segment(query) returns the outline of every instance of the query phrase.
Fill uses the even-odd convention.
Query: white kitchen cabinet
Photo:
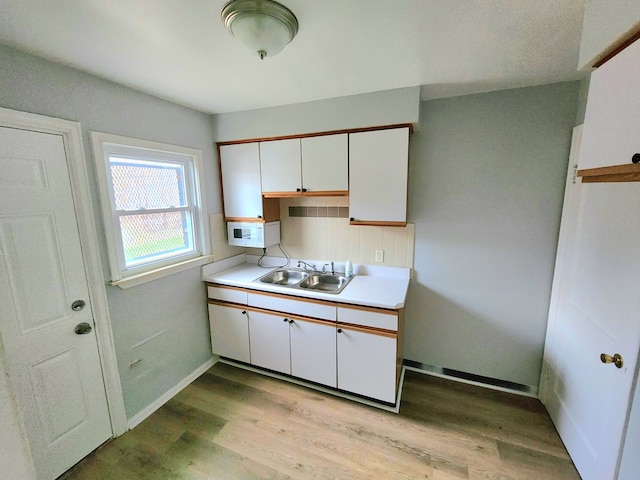
[[[339,134],[309,137],[302,138],[301,142],[302,164],[302,183],[304,194],[309,195],[323,194],[346,195],[348,191],[348,134]]]
[[[253,310],[249,312],[249,325],[251,360],[251,364],[286,374],[291,374],[290,342],[289,335],[289,318],[281,315],[258,312]]]
[[[260,157],[262,194],[267,197],[280,197],[306,195],[311,196],[346,195],[348,191],[348,134],[338,134],[260,142]]]
[[[396,367],[397,357],[397,335],[353,326],[338,325],[337,336],[337,380],[339,389],[384,401],[390,403],[395,403],[396,399],[397,371]]]
[[[397,128],[353,133],[349,134],[349,210],[352,224],[406,226],[408,166],[409,127]]]
[[[301,192],[302,183],[300,141],[299,137],[294,139],[290,139],[270,141],[260,143],[260,149],[261,183],[262,193],[266,195],[276,195],[283,196],[290,193]]]
[[[296,377],[333,387],[337,387],[336,364],[336,328],[334,323],[305,320],[295,318],[289,325],[290,331],[291,374]]]
[[[402,335],[403,311],[336,303],[331,301],[308,299],[270,292],[262,292],[208,283],[209,309],[214,353],[308,381],[389,403],[395,403],[401,346],[397,338]]]
[[[615,165],[631,164],[633,154],[640,154],[640,72],[640,39],[618,54],[594,71],[591,75],[582,139],[579,168],[584,169]]]
[[[263,217],[263,211],[261,189],[259,149],[258,143],[246,143],[242,144],[226,145],[220,146],[220,165],[223,187],[224,213],[226,218],[250,218],[255,219]]]
[[[279,203],[277,199],[264,199],[262,195],[260,165],[259,144],[255,142],[238,144],[220,145],[219,150],[220,174],[221,174],[224,216],[226,221],[264,221],[268,222],[279,220]]]
[[[211,333],[212,352],[217,355],[226,357],[246,363],[250,363],[249,333],[247,311],[241,307],[222,305],[213,303],[209,303],[208,308]]]

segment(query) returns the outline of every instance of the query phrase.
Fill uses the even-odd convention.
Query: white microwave
[[[228,238],[228,244],[234,246],[260,248],[266,248],[280,243],[280,221],[262,223],[256,222],[227,222]]]

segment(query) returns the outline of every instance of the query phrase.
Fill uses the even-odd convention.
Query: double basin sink
[[[301,269],[283,269],[275,270],[259,278],[257,281],[263,283],[284,286],[292,288],[308,290],[334,294],[340,293],[347,285],[351,281],[353,277],[347,277],[343,274],[337,273],[332,274],[313,271],[305,271]]]

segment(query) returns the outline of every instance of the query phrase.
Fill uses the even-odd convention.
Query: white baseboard
[[[128,420],[127,425],[129,430],[134,428],[160,408],[201,375],[214,365],[219,360],[215,357],[210,359],[190,374],[184,378],[175,386],[168,391],[155,401]]]

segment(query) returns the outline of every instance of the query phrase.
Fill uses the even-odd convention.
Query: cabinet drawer
[[[248,305],[259,308],[305,316],[334,321],[336,320],[336,307],[312,302],[302,301],[277,296],[249,293],[248,296]]]
[[[374,309],[360,309],[341,307],[337,307],[337,319],[339,322],[352,324],[395,331],[398,329],[398,313],[388,313],[372,310]]]
[[[208,298],[216,300],[225,301],[245,305],[247,304],[248,296],[247,292],[242,290],[229,288],[220,287],[208,286]]]

